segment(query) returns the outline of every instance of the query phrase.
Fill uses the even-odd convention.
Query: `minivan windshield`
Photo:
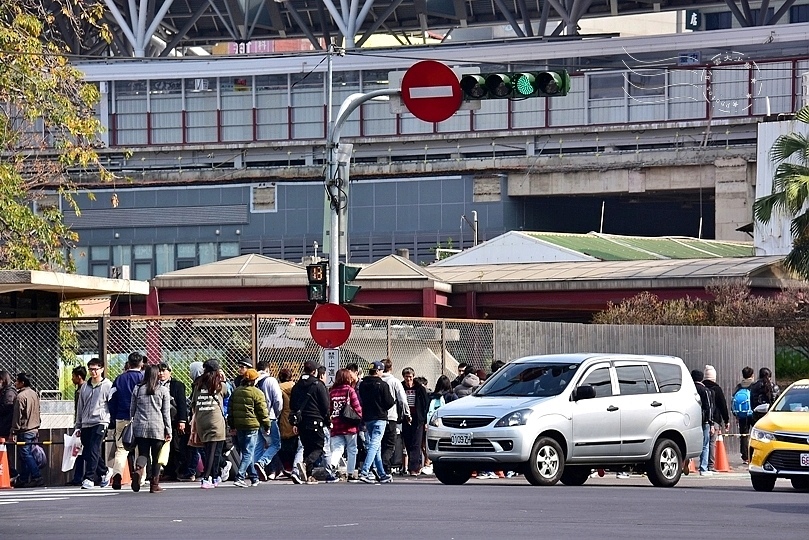
[[[490,376],[474,395],[479,396],[510,396],[533,397],[548,397],[558,395],[565,389],[577,370],[579,364],[537,362],[537,363],[508,363]]]

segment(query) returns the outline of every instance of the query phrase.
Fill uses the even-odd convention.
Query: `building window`
[[[110,246],[92,246],[90,249],[90,262],[89,267],[91,276],[108,278],[109,276],[111,263],[110,256]]]
[[[664,96],[666,84],[666,72],[629,72],[627,75],[629,96],[643,98],[644,97]]]
[[[708,13],[704,14],[705,18],[705,30],[709,30],[730,29],[732,26],[732,16],[730,12],[721,12],[717,13]]]
[[[240,255],[240,247],[238,242],[228,242],[226,243],[221,243],[219,246],[219,250],[220,260],[235,257]]]
[[[758,25],[758,19],[761,9],[751,9],[751,20],[753,21],[754,25]],[[764,23],[768,20],[772,18],[774,14],[774,8],[768,8]]]
[[[255,213],[266,212],[277,212],[276,197],[276,183],[263,183],[251,186],[251,212]]]
[[[590,75],[588,79],[589,85],[589,99],[608,99],[623,98],[625,95],[624,81],[625,83],[625,74],[621,73],[609,73],[607,74],[596,74]]]
[[[801,5],[799,6],[794,6],[790,8],[790,23],[796,23],[809,22],[809,5]]]
[[[189,268],[197,266],[197,248],[196,244],[177,244],[176,248],[177,254],[175,266],[177,270]]]

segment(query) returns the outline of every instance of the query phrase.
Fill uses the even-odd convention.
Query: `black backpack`
[[[703,408],[703,423],[712,423],[714,418],[716,409],[715,402],[715,394],[713,389],[703,385],[705,389],[706,393],[707,401],[707,411]]]

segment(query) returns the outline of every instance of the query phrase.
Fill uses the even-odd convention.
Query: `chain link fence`
[[[290,369],[294,380],[298,377],[305,360],[323,361],[323,350],[311,339],[308,316],[243,315],[239,316],[150,317],[115,317],[68,319],[0,319],[0,367],[13,375],[23,371],[32,375],[33,384],[43,399],[43,416],[49,416],[49,427],[66,427],[72,424],[74,387],[71,380],[71,370],[95,357],[105,359],[107,378],[114,379],[124,368],[128,355],[135,350],[145,355],[150,363],[164,362],[172,366],[172,376],[190,386],[190,363],[216,359],[228,377],[236,376],[238,360],[267,361],[274,376],[283,368]],[[488,371],[494,354],[494,324],[490,321],[405,318],[354,317],[350,338],[340,349],[339,368],[354,362],[365,372],[370,362],[388,357],[393,361],[393,373],[398,376],[404,367],[411,367],[432,386],[442,373],[454,378],[460,361]]]

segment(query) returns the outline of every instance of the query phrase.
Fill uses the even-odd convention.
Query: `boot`
[[[150,482],[150,493],[158,493],[164,491],[162,490],[164,489],[159,486],[159,479],[152,479]]]

